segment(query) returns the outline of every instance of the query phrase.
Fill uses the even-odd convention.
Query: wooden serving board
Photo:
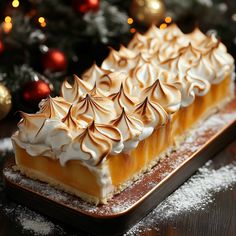
[[[14,158],[9,159],[5,164],[3,172],[7,194],[14,200],[20,203],[28,206],[42,213],[81,230],[88,232],[94,235],[118,235],[125,232],[147,214],[172,192],[182,184],[201,166],[235,138],[236,130],[236,99],[234,99],[224,110],[212,116],[198,125],[181,145],[179,149],[173,152],[170,156],[159,163],[149,172],[131,186],[113,198],[108,204],[104,205],[94,206],[83,201],[76,197],[54,188],[45,183],[35,180],[30,179],[13,170],[14,162]]]

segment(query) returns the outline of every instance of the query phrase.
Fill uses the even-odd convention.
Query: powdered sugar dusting
[[[204,209],[204,205],[212,201],[212,196],[216,193],[226,189],[236,183],[236,168],[233,164],[227,165],[218,169],[219,170],[209,169],[211,162],[212,161],[208,161],[205,166],[199,169],[198,174],[194,175],[194,176],[171,195],[158,207],[157,211],[162,212],[162,218],[168,218],[178,214],[186,211]]]
[[[236,163],[227,165],[220,168],[216,170],[212,168],[212,161],[208,161],[200,170],[178,189],[166,199],[155,209],[152,212],[125,234],[127,236],[132,235],[136,235],[141,232],[151,228],[155,227],[154,221],[155,222],[166,220],[170,220],[172,218],[185,212],[192,212],[200,210],[204,210],[207,205],[214,201],[214,195],[217,193],[228,189],[232,186],[236,184]]]
[[[55,228],[54,224],[48,221],[43,217],[28,209],[24,208],[22,208],[16,212],[17,217],[16,219],[21,225],[23,229],[23,230],[30,231],[36,235],[47,235],[50,233],[52,233],[54,228]]]
[[[16,205],[8,205],[3,208],[3,210],[6,215],[15,220],[18,226],[21,230],[23,234],[29,233],[30,232],[31,234],[36,236],[41,235],[64,235],[65,233],[63,229],[58,225],[55,224],[49,220],[45,217],[27,208],[20,205],[14,206]]]
[[[215,170],[212,166],[212,161],[209,161],[193,176],[184,184],[165,200],[147,216],[142,221],[137,224],[129,231],[124,235],[128,236],[133,235],[138,235],[145,231],[155,228],[157,223],[164,220],[170,220],[172,218],[185,212],[194,212],[200,210],[204,210],[207,205],[214,201],[214,195],[218,192],[228,189],[236,183],[236,163],[232,163]],[[14,217],[21,226],[23,231],[29,231],[35,235],[52,235],[55,231],[64,232],[60,227],[49,221],[44,217],[22,206],[17,206],[15,209],[9,206],[4,209],[7,214],[11,216],[14,212]],[[130,204],[123,202],[118,205],[112,206],[112,211],[115,213],[122,211]],[[8,174],[13,178],[17,178],[18,172]],[[89,209],[92,211],[97,211],[95,206]],[[88,202],[86,207],[89,207]]]

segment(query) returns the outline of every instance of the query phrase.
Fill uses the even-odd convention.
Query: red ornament
[[[43,55],[42,60],[42,65],[44,70],[57,71],[62,71],[66,70],[67,66],[67,60],[64,53],[61,50],[57,49],[50,49]]]
[[[73,3],[73,7],[76,12],[79,13],[83,14],[88,12],[91,11],[97,11],[99,8],[100,1],[98,0],[74,0]]]
[[[0,55],[4,50],[4,45],[2,41],[0,39]]]
[[[22,95],[25,102],[33,104],[39,103],[42,99],[48,97],[50,94],[51,90],[49,86],[46,82],[42,80],[37,80],[39,81],[31,81],[26,84],[23,89],[23,93]]]

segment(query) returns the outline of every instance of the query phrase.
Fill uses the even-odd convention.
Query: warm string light
[[[169,16],[167,16],[166,18],[165,16],[164,23],[161,24],[159,28],[162,29],[163,29],[167,28],[168,24],[170,24],[172,22],[172,18]]]
[[[132,25],[134,22],[133,18],[129,17],[127,20],[127,23],[130,25]],[[132,34],[136,32],[136,30],[133,26],[130,30],[130,34],[131,32]]]
[[[170,16],[166,16],[168,17],[165,17],[165,21],[168,25],[169,24],[172,22],[172,18]]]
[[[12,29],[12,18],[10,16],[6,16],[3,23],[2,24],[3,31],[6,33],[9,33]]]
[[[162,29],[163,29],[167,28],[168,24],[170,24],[172,21],[172,17],[168,16],[167,17],[166,16],[164,20],[165,22],[166,23],[162,23],[159,28]],[[130,25],[132,25],[134,21],[133,18],[129,17],[127,20],[127,23]],[[136,30],[133,26],[130,30],[130,31],[132,34],[136,32]]]
[[[6,16],[4,20],[6,23],[11,23],[12,20],[10,16]]]
[[[13,0],[12,2],[12,6],[15,8],[19,7],[20,3],[19,0]]]
[[[159,28],[162,29],[163,29],[167,28],[167,24],[166,23],[162,23]]]
[[[131,25],[132,23],[133,25],[133,19],[132,18],[128,18],[127,21],[127,23]]]
[[[46,21],[44,17],[39,17],[38,20],[39,24],[40,22],[41,27],[46,27]]]

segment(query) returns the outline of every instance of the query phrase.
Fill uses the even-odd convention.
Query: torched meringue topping
[[[112,121],[111,122],[112,126],[117,127],[121,132],[124,144],[124,148],[123,151],[125,152],[130,150],[136,148],[139,142],[139,137],[142,132],[143,126],[143,124],[141,120],[133,116],[128,114],[129,113],[125,111],[125,108],[123,108],[121,113],[117,118]]]
[[[64,117],[68,112],[70,107],[70,103],[66,101],[63,97],[58,97],[52,98],[50,95],[47,99],[43,99],[39,104],[40,111],[38,112],[44,114],[48,118],[56,118],[60,119]]]
[[[123,148],[122,138],[119,130],[116,128],[108,124],[105,125],[101,124],[97,124],[93,121],[87,128],[82,129],[78,136],[74,138],[72,142],[66,150],[60,154],[60,161],[63,166],[68,160],[82,160],[86,163],[93,166],[99,164],[106,157],[111,153],[116,154],[121,152]]]
[[[75,84],[71,85],[66,81],[64,81],[61,87],[61,93],[62,97],[64,97],[66,101],[70,102],[74,102],[78,101],[82,98],[84,98],[87,93],[92,90],[93,86],[89,83],[83,80],[76,76],[74,76],[74,83]]]
[[[179,110],[181,102],[181,94],[180,92],[174,85],[163,82],[161,80],[157,79],[152,85],[143,90],[143,94],[145,97],[148,96],[150,100],[156,103],[158,103],[169,113],[173,113]]]
[[[75,118],[79,120],[81,119],[83,120],[94,119],[96,123],[97,122],[101,123],[105,123],[110,120],[116,115],[115,112],[112,101],[105,97],[96,96],[92,96],[88,94],[86,96],[75,105],[74,105],[72,109],[72,113]]]
[[[106,75],[110,74],[111,72],[111,71],[103,69],[99,67],[95,64],[93,64],[91,68],[86,71],[82,76],[82,79],[85,81],[89,82],[90,84],[94,84],[101,78]]]
[[[50,119],[44,114],[40,113],[32,114],[21,113],[22,118],[18,125],[19,129],[18,133],[18,137],[16,136],[13,137],[17,144],[21,147],[25,149],[30,155],[35,156],[41,155],[53,158],[53,159],[57,158],[61,151],[63,146],[71,144],[72,139],[71,135],[66,125],[61,122],[57,119],[52,118]]]
[[[148,97],[146,97],[143,102],[140,103],[136,105],[134,114],[138,116],[142,121],[144,125],[145,126],[149,126],[156,127],[164,125],[168,122],[168,114],[165,110],[160,104],[150,101]]]
[[[109,155],[115,155],[121,152],[128,152],[137,147],[139,142],[151,135],[154,129],[167,124],[171,118],[173,113],[177,112],[182,107],[186,107],[193,103],[196,96],[203,96],[208,93],[212,85],[220,82],[233,71],[234,61],[231,55],[227,53],[226,47],[213,35],[207,36],[197,28],[191,34],[185,34],[174,24],[162,30],[153,25],[144,35],[136,34],[127,47],[121,46],[119,50],[112,49],[100,67],[95,64],[82,75],[82,79],[74,75],[74,83],[70,84],[66,80],[61,87],[61,97],[43,99],[39,105],[39,111],[35,114],[22,113],[22,119],[19,123],[19,132],[13,137],[19,146],[25,149],[32,156],[44,155],[58,160],[64,166],[68,160],[78,160],[89,166],[96,166],[103,162]]]
[[[114,107],[117,112],[121,112],[124,107],[128,110],[131,111],[133,110],[135,102],[127,95],[123,88],[123,84],[122,83],[118,92],[110,95],[109,98],[113,101]]]
[[[105,96],[108,96],[114,93],[117,93],[119,90],[122,83],[125,79],[128,76],[123,72],[113,72],[111,73],[102,77],[96,82],[97,86],[100,90]]]

